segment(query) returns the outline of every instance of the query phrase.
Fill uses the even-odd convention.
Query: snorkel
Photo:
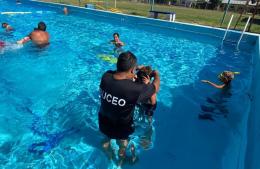
[[[225,71],[224,71],[218,75],[218,79],[222,82],[224,83],[228,83],[232,80],[233,80],[235,76],[233,75],[237,75],[241,73],[239,72]]]

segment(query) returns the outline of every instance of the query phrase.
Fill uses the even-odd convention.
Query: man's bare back
[[[49,44],[49,36],[48,32],[43,31],[39,30],[36,30],[32,32],[31,31],[30,38],[36,45],[45,45]]]
[[[47,28],[44,22],[39,22],[38,24],[38,28],[35,28],[34,31],[29,34],[29,35],[18,41],[16,42],[19,44],[23,44],[31,40],[33,40],[31,41],[37,45],[42,46],[47,45],[49,44],[49,40],[50,36],[49,35],[47,31],[46,33],[46,28]]]

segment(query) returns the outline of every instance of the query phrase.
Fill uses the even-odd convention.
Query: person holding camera
[[[134,111],[136,104],[144,101],[148,99],[158,91],[160,86],[160,79],[159,74],[156,70],[152,72],[153,79],[152,83],[148,84],[141,83],[137,83],[133,81],[137,65],[137,59],[133,53],[129,52],[124,52],[119,55],[117,63],[117,71],[108,71],[103,74],[100,85],[100,91],[101,103],[100,110],[98,114],[99,129],[106,137],[102,147],[107,151],[112,151],[110,143],[111,139],[115,139],[119,147],[118,153],[119,159],[119,165],[121,165],[126,156],[126,150],[128,146],[129,140],[129,136],[135,131],[134,123],[133,119]],[[132,144],[131,147],[132,157],[135,158],[134,150],[134,146]]]

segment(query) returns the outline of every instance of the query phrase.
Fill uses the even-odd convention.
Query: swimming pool
[[[197,27],[185,24],[175,24],[151,19],[147,19],[70,7],[71,14],[65,17],[60,6],[29,2],[20,5],[4,0],[0,0],[0,12],[6,11],[32,12],[24,15],[0,15],[0,22],[5,21],[11,24],[16,30],[12,33],[0,32],[0,40],[4,40],[11,45],[0,51],[0,168],[113,168],[114,164],[108,161],[100,147],[102,137],[98,130],[97,121],[97,114],[99,107],[99,83],[101,75],[107,70],[115,69],[115,65],[100,59],[100,55],[112,55],[113,46],[108,44],[114,32],[120,32],[121,40],[126,43],[125,50],[129,50],[136,54],[139,64],[151,65],[161,73],[161,89],[158,95],[158,104],[152,129],[144,125],[139,125],[133,137],[134,141],[139,144],[138,151],[139,160],[134,165],[126,164],[122,168],[145,169],[143,168],[184,169],[196,168],[203,169],[235,169],[244,167],[248,136],[247,131],[248,119],[251,108],[251,82],[254,71],[254,58],[258,55],[255,51],[259,45],[255,36],[246,35],[237,51],[234,43],[239,35],[235,32],[227,34],[229,41],[221,45],[222,30]],[[47,29],[51,36],[51,43],[48,47],[40,49],[28,43],[22,48],[11,44],[27,34],[36,26],[39,21],[46,21]],[[231,90],[222,92],[200,82],[201,78],[216,81],[217,74],[224,70],[229,70],[241,72],[235,79]],[[198,114],[209,111],[212,115],[212,120],[198,120]]]

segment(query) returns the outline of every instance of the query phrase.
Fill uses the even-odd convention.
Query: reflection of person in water
[[[153,130],[153,126],[151,125],[149,125],[145,130],[142,136],[140,136],[140,144],[143,149],[146,150],[150,149],[152,146],[152,142]]]
[[[201,105],[201,109],[202,111],[199,115],[199,119],[203,119],[210,120],[214,121],[216,118],[221,117],[227,118],[227,116],[229,112],[227,105],[229,99],[232,95],[231,90],[231,85],[229,85],[220,91],[217,91],[212,97],[208,97],[206,100],[207,102],[203,105]]]

